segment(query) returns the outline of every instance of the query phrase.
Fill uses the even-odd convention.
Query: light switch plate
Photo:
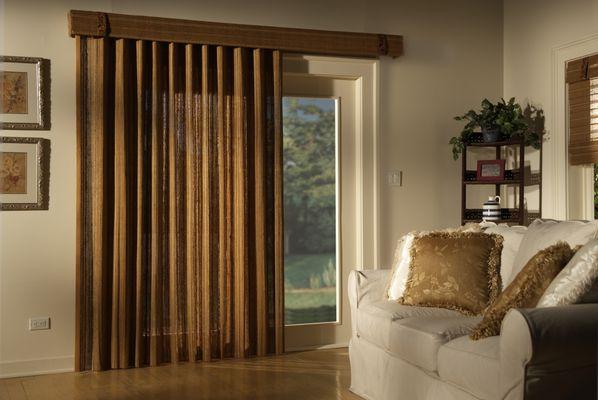
[[[45,330],[50,329],[50,318],[48,317],[39,317],[35,318],[30,318],[29,321],[29,329],[30,331],[39,330]]]
[[[387,174],[387,184],[390,186],[399,186],[399,187],[403,186],[403,171],[397,170],[393,171],[389,171]]]

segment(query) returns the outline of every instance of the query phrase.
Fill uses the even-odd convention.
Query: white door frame
[[[379,61],[370,59],[344,58],[304,55],[284,55],[284,74],[306,74],[325,77],[351,79],[355,80],[355,100],[356,104],[355,127],[355,175],[358,179],[355,183],[356,225],[355,237],[357,245],[355,251],[356,269],[379,269],[379,204],[378,129]]]
[[[593,204],[590,200],[593,192],[593,168],[586,166],[577,167],[572,173],[569,165],[568,142],[568,121],[565,70],[567,61],[580,58],[591,54],[598,53],[598,34],[597,34],[555,47],[552,51],[552,117],[548,128],[549,138],[544,144],[546,157],[544,176],[544,194],[543,216],[564,220],[570,218],[570,184],[574,174],[579,183],[580,194],[583,198],[579,218],[590,219],[594,218]]]

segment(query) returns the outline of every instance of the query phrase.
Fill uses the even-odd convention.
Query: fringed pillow
[[[528,308],[535,307],[544,292],[553,280],[571,259],[575,253],[567,243],[563,242],[558,243],[538,252],[531,258],[507,288],[502,292],[498,298],[484,313],[483,319],[474,329],[470,335],[471,339],[476,340],[492,336],[499,335],[503,318],[511,308]]]
[[[454,228],[448,228],[443,230],[433,231],[413,231],[401,237],[397,242],[394,254],[392,267],[393,271],[387,286],[387,296],[389,300],[397,301],[402,297],[407,283],[409,272],[409,266],[411,262],[410,255],[414,237],[436,232],[444,232],[448,233],[459,232],[482,232],[482,228],[480,224],[472,223],[468,223],[464,225]]]
[[[501,284],[499,272],[503,239],[500,235],[471,232],[434,232],[414,237],[410,252],[409,274],[404,293],[399,302],[406,305],[437,307],[452,309],[467,315],[475,315],[480,313],[500,294]]]

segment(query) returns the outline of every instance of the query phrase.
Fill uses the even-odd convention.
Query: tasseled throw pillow
[[[476,340],[492,336],[499,335],[502,321],[507,312],[512,308],[528,308],[535,307],[544,292],[553,280],[571,259],[575,253],[567,243],[563,242],[558,243],[536,253],[527,263],[514,279],[484,313],[483,319],[474,329],[470,335],[471,339]]]
[[[410,252],[409,275],[403,296],[398,302],[407,305],[437,307],[452,309],[468,315],[475,315],[481,313],[496,297],[501,289],[500,275],[499,271],[503,239],[500,235],[470,232],[435,232],[414,237]]]

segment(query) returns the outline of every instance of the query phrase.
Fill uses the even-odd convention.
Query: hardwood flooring
[[[361,398],[349,392],[350,372],[347,348],[291,353],[274,357],[257,358],[245,360],[230,360],[207,363],[186,363],[148,368],[109,371],[97,373],[69,373],[0,380],[0,400],[6,400],[126,400],[138,399],[147,400],[218,400],[237,399],[241,400],[310,399],[340,399],[355,400]]]

